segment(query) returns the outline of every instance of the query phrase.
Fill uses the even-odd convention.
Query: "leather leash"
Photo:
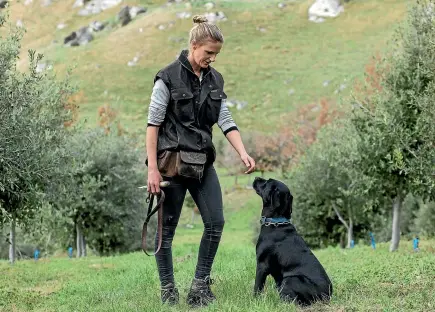
[[[154,200],[155,195],[150,193],[145,201],[149,203],[147,215],[143,225],[142,234],[142,248],[145,253],[149,256],[155,256],[159,251],[161,247],[162,241],[162,232],[163,210],[163,203],[165,199],[165,194],[161,188],[160,190],[160,194],[157,195],[158,200],[156,206],[152,208]],[[152,255],[148,254],[146,246],[147,244],[146,240],[147,236],[147,227],[149,222],[151,218],[157,211],[158,215],[158,224],[157,228],[158,238],[158,245],[156,250]],[[162,182],[160,187],[168,186]]]

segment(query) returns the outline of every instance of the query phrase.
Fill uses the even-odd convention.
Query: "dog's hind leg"
[[[275,281],[276,287],[279,291],[282,286],[283,278],[284,277],[280,274],[278,275],[273,275],[273,277]]]
[[[265,282],[267,277],[268,273],[264,264],[257,263],[256,274],[256,278],[254,288],[254,295],[258,295],[259,294],[263,291]]]
[[[279,295],[281,300],[288,303],[296,303],[296,304],[301,300],[300,295],[298,291],[297,292],[298,286],[297,288],[298,281],[293,276],[289,277],[288,276],[283,278],[283,281],[281,286],[279,290]]]
[[[294,302],[298,305],[302,307],[308,306],[317,301],[316,290],[314,286],[309,279],[303,276],[289,276],[284,279],[282,289],[280,296],[281,300],[288,302]]]
[[[283,283],[279,289],[279,295],[281,300],[288,303],[297,303],[298,296],[297,295],[294,291],[290,289]]]

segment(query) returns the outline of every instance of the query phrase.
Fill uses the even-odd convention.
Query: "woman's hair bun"
[[[206,17],[199,15],[195,15],[193,18],[193,22],[195,23],[199,23],[197,24],[208,22],[208,19]]]

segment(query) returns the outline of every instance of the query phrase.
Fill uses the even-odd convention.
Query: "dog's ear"
[[[284,193],[282,198],[283,216],[288,219],[292,218],[291,217],[292,212],[292,208],[293,196],[290,194],[292,193]]]
[[[291,218],[292,210],[292,206],[293,196],[288,192],[280,192],[278,188],[275,188],[271,191],[273,192],[271,196],[271,204],[272,208],[285,218],[289,219]]]
[[[274,186],[273,188],[272,186],[270,198],[271,200],[271,206],[275,211],[275,209],[279,209],[281,206],[281,194],[277,187]]]

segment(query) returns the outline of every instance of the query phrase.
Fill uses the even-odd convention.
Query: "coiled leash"
[[[146,201],[148,204],[148,209],[145,221],[144,222],[142,232],[142,248],[145,253],[149,256],[155,256],[159,251],[161,247],[162,241],[162,232],[163,210],[163,204],[165,199],[165,195],[164,191],[160,188],[160,192],[157,196],[158,200],[156,206],[152,208],[154,200],[155,195],[150,193],[149,192]],[[146,240],[147,236],[147,227],[149,222],[151,218],[157,211],[158,213],[158,224],[157,228],[158,240],[158,245],[156,251],[152,255],[148,254],[146,245],[148,244]],[[160,183],[160,187],[164,187],[169,185],[170,182],[164,181]],[[139,188],[146,188],[146,186],[142,186],[144,187]]]

